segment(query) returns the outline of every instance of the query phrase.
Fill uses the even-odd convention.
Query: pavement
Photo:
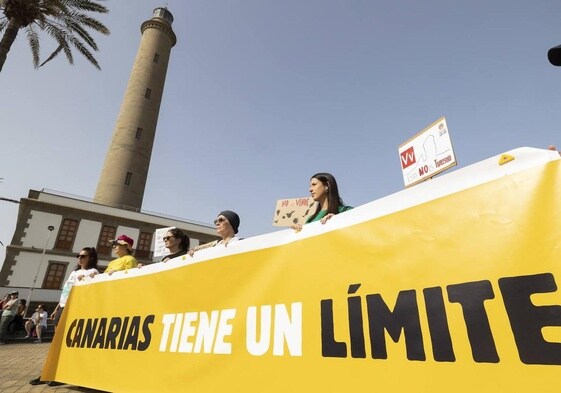
[[[81,387],[69,385],[63,385],[55,387],[51,387],[45,384],[30,386],[29,381],[39,376],[40,374],[50,346],[49,342],[44,343],[20,342],[16,343],[8,343],[4,345],[0,345],[0,358],[2,361],[2,366],[0,366],[0,392],[4,393],[43,392],[61,393],[68,392],[101,392],[97,390]]]

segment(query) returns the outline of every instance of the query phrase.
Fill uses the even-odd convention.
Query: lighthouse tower
[[[137,211],[141,209],[156,129],[159,112],[171,49],[176,43],[176,36],[172,28],[173,17],[167,8],[155,8],[152,18],[142,23],[141,28],[142,37],[115,126],[112,138],[105,160],[94,198],[94,202]]]

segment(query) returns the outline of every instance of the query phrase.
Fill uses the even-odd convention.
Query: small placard
[[[200,244],[193,248],[194,251],[197,251],[216,246],[218,244],[218,240],[213,240],[215,241],[207,242],[209,243]]]
[[[316,204],[312,197],[304,197],[302,198],[282,199],[277,201],[273,218],[272,226],[291,226],[295,224],[304,224],[307,218],[311,216],[315,212]]]
[[[405,187],[411,186],[432,177],[441,172],[457,164],[445,118],[443,117],[438,120],[417,134],[399,147],[399,152],[400,160]]]

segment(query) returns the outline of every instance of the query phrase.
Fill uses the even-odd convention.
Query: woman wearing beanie
[[[200,245],[192,249],[187,253],[191,256],[197,251],[212,247],[225,247],[234,242],[241,240],[242,239],[236,236],[240,223],[240,219],[237,213],[230,210],[226,210],[219,213],[217,217],[214,221],[217,233],[221,238],[221,240]]]
[[[219,213],[217,217],[214,221],[215,227],[216,225],[216,230],[221,239],[215,246],[222,246],[226,247],[230,243],[240,240],[236,235],[240,224],[240,219],[238,215],[234,211],[226,210]]]

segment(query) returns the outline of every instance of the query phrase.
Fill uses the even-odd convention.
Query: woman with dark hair
[[[179,256],[187,254],[189,249],[190,241],[189,237],[185,234],[178,228],[171,228],[166,234],[163,238],[164,243],[166,248],[169,250],[170,254],[165,256],[162,260],[162,262],[166,262],[171,259],[175,258]]]
[[[61,316],[72,287],[76,281],[81,281],[85,276],[93,277],[100,273],[97,269],[98,259],[97,252],[94,247],[84,247],[77,256],[78,262],[75,268],[70,274],[63,287],[59,302],[50,317],[54,319],[55,329]],[[29,381],[31,385],[47,384],[50,386],[58,386],[63,384],[55,381],[41,381],[40,376]]]
[[[309,191],[314,201],[318,202],[316,210],[306,221],[306,224],[312,222],[319,221],[324,224],[335,215],[346,211],[353,208],[350,206],[346,206],[339,194],[338,186],[335,177],[329,173],[317,173],[311,177]],[[292,227],[298,231],[302,229],[301,224],[296,224]]]
[[[63,287],[59,302],[51,315],[55,322],[55,326],[57,325],[69,295],[72,287],[76,281],[81,281],[86,276],[93,277],[100,273],[97,269],[98,259],[97,253],[95,247],[84,247],[76,257],[78,259],[76,267],[70,274]]]

